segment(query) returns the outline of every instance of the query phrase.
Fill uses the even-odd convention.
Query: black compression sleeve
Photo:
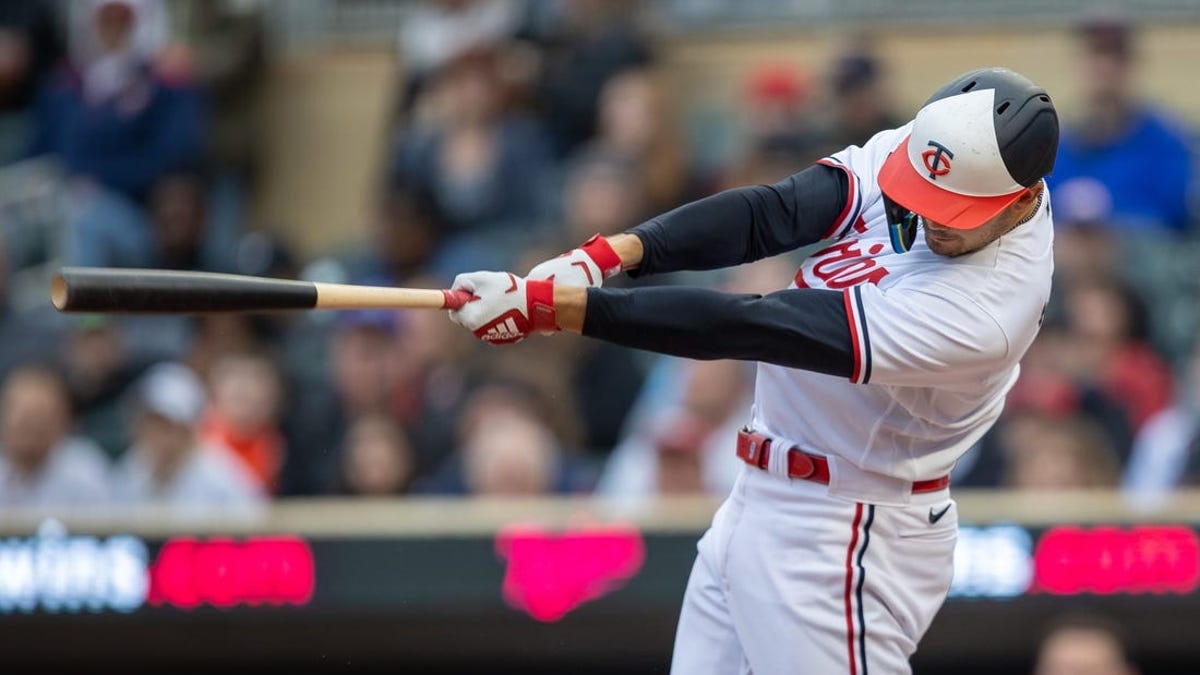
[[[844,170],[821,164],[815,164],[771,186],[760,185],[731,189],[680,207],[629,230],[641,239],[644,251],[641,265],[630,273],[635,276],[681,270],[705,270],[742,264],[794,249],[820,240],[837,220],[849,196],[849,178]]]
[[[735,359],[759,361],[849,378],[853,364],[852,346],[842,292],[813,289],[790,289],[766,295],[737,295],[697,288],[675,287],[653,287],[627,290],[589,288],[582,334],[628,347],[695,359]]]

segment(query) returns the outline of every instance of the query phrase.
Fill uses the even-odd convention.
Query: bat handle
[[[475,297],[472,293],[464,290],[455,290],[447,289],[442,291],[444,298],[443,309],[456,310],[460,308]]]

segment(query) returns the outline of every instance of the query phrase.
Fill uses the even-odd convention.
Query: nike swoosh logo
[[[928,517],[930,524],[935,524],[948,512],[952,505],[953,504],[947,504],[942,510],[935,512],[931,506]]]

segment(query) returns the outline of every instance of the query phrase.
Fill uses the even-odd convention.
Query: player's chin
[[[967,253],[965,243],[957,238],[933,235],[926,231],[925,241],[929,249],[936,254],[948,257],[954,257]]]

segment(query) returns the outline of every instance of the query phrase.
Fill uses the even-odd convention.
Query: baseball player
[[[535,267],[526,278],[496,271],[459,275],[454,285],[477,296],[450,317],[490,343],[513,342],[533,332],[568,330],[619,344],[689,358],[758,360],[755,402],[735,452],[747,465],[701,541],[684,600],[673,657],[672,673],[849,673],[853,675],[909,673],[908,661],[950,586],[957,520],[947,478],[956,460],[996,421],[1050,294],[1053,222],[1043,179],[1053,168],[1059,129],[1055,108],[1044,90],[1010,69],[992,68],[965,73],[936,92],[905,127],[880,132],[861,147],[849,147],[771,186],[740,187],[688,204],[608,239],[594,237],[579,248]],[[738,265],[819,241],[829,244],[804,261],[788,288],[765,296],[726,294],[700,288],[658,287],[618,290],[599,288],[603,280],[623,271],[638,275]]]

